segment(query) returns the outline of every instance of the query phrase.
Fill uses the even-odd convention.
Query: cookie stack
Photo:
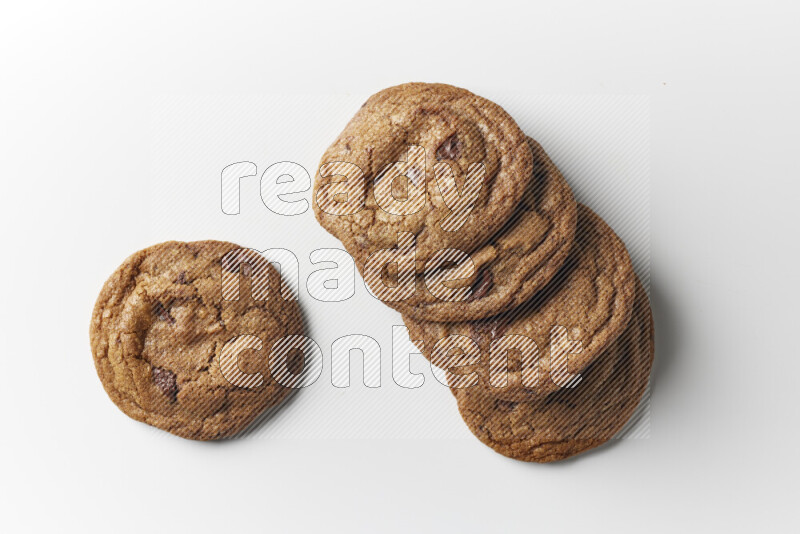
[[[503,108],[464,89],[440,84],[411,83],[389,88],[370,97],[323,156],[314,187],[316,216],[321,225],[344,243],[373,294],[402,313],[411,338],[430,361],[445,370],[463,420],[481,441],[503,455],[525,461],[546,462],[563,459],[594,447],[610,439],[632,415],[648,383],[653,356],[653,328],[648,297],[634,272],[626,247],[608,225],[587,207],[576,203],[567,182],[539,144],[525,135]]]

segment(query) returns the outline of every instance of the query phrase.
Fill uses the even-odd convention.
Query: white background
[[[2,163],[3,303],[0,309],[3,420],[0,447],[0,528],[5,531],[309,530],[335,532],[488,530],[671,531],[688,527],[789,530],[798,495],[797,350],[793,342],[798,317],[796,181],[798,176],[797,6],[789,2],[609,2],[487,3],[381,3],[235,7],[230,1],[215,7],[159,3],[45,5],[21,1],[0,11],[0,156]],[[107,400],[95,375],[88,345],[88,320],[101,282],[127,254],[160,238],[227,237],[225,226],[215,236],[162,236],[155,222],[171,220],[153,202],[153,179],[166,179],[158,162],[175,161],[154,150],[161,128],[152,121],[155,101],[202,94],[212,102],[252,102],[267,94],[362,95],[409,80],[450,82],[513,107],[514,95],[646,95],[650,102],[650,243],[657,342],[650,439],[622,441],[558,465],[529,465],[499,457],[467,434],[426,439],[426,430],[402,440],[389,431],[382,439],[341,439],[261,435],[215,444],[189,442],[129,421]],[[251,147],[233,120],[224,142],[242,155],[260,165],[294,156]],[[300,147],[307,137],[288,123],[262,123],[259,136],[285,134]],[[196,165],[198,183],[217,176],[222,165]],[[269,216],[260,211],[263,236],[251,229],[256,246],[269,237]],[[373,301],[367,313],[395,321],[391,312]],[[446,406],[448,392],[432,390],[430,402]],[[337,126],[329,114],[320,117],[321,129]],[[530,116],[519,120],[527,130],[537,126]],[[577,146],[602,162],[594,147]],[[303,226],[313,227],[313,217],[301,216]]]

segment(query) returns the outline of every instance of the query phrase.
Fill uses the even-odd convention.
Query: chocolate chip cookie
[[[515,459],[532,462],[549,462],[564,459],[597,446],[611,439],[631,417],[647,386],[654,356],[653,325],[649,302],[643,288],[637,279],[635,306],[629,324],[619,340],[601,354],[587,373],[586,380],[575,388],[554,393],[539,401],[531,402],[509,402],[498,399],[477,388],[454,390],[460,413],[471,432],[485,444],[501,454]],[[601,368],[611,368],[609,373]]]
[[[108,395],[119,408],[130,417],[188,439],[211,440],[231,436],[244,428],[266,408],[278,405],[292,390],[274,381],[267,364],[272,345],[283,336],[303,334],[303,327],[300,309],[296,301],[282,299],[280,275],[261,255],[225,241],[164,242],[132,254],[107,280],[96,302],[90,326],[90,340],[97,372]],[[230,349],[237,344],[241,350],[230,359]]]
[[[452,248],[469,253],[498,231],[512,215],[523,195],[532,173],[532,154],[525,136],[511,117],[499,106],[466,90],[442,84],[409,83],[384,90],[370,97],[323,156],[314,186],[314,211],[321,225],[341,241],[359,265],[365,265],[370,255],[380,250],[396,248],[413,237],[416,251],[416,271],[420,272],[437,251]]]
[[[635,292],[635,274],[626,248],[610,227],[587,207],[579,204],[575,241],[563,266],[547,285],[521,306],[496,316],[478,321],[451,322],[445,323],[422,321],[406,315],[404,320],[412,340],[422,341],[421,351],[435,365],[465,376],[475,373],[481,385],[499,398],[513,401],[532,400],[555,391],[588,368],[597,358],[624,330],[630,318]],[[473,340],[479,349],[479,360],[463,363],[433,357],[437,342],[449,336],[462,336]],[[501,342],[504,336],[525,342],[514,350],[505,351],[508,381],[500,386],[492,379],[491,350],[494,341]],[[552,358],[557,352],[559,359]]]
[[[435,272],[419,273],[416,277],[414,294],[405,300],[395,301],[384,299],[385,303],[407,316],[426,321],[461,321],[481,319],[521,305],[550,280],[562,265],[572,245],[576,226],[576,204],[570,188],[557,168],[537,142],[528,137],[533,157],[533,173],[524,196],[515,213],[500,232],[470,255],[475,268],[469,276],[447,287],[454,289],[470,288],[469,294],[433,294],[427,285],[436,283]],[[393,287],[398,281],[386,276],[381,287]],[[377,294],[380,288],[373,284],[372,291]]]

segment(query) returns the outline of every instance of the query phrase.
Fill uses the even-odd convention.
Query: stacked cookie
[[[373,294],[402,313],[411,338],[432,363],[445,370],[464,422],[480,440],[502,454],[521,460],[546,462],[565,458],[606,442],[629,420],[647,385],[653,356],[653,328],[648,299],[632,268],[628,252],[613,230],[586,206],[576,204],[570,188],[541,146],[525,135],[502,107],[465,90],[445,85],[412,83],[387,89],[371,96],[325,153],[315,183],[315,213],[321,225],[344,243]]]

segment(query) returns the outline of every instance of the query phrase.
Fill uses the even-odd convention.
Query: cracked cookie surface
[[[532,171],[531,151],[525,136],[514,121],[501,107],[466,90],[442,84],[410,83],[386,89],[370,97],[324,154],[314,184],[314,211],[321,225],[342,242],[359,265],[365,264],[370,255],[378,250],[397,248],[400,232],[412,234],[416,240],[417,271],[421,271],[436,251],[452,247],[469,253],[484,242],[505,224],[521,199]],[[472,164],[483,164],[485,175],[473,207],[456,231],[444,230],[440,224],[452,211],[446,204],[454,205],[465,188],[464,181]],[[424,170],[396,176],[387,171],[397,162],[406,161],[412,145],[424,148]],[[324,173],[325,164],[345,162],[358,168],[364,175],[363,189],[356,186],[361,182],[336,171],[342,167],[334,165]],[[433,168],[441,162],[448,163],[455,179],[440,186]],[[403,210],[392,213],[383,208],[390,197],[409,202]],[[333,209],[338,202],[354,202],[355,212],[343,214]],[[382,181],[387,190],[376,193],[376,187]]]
[[[231,243],[212,241],[162,243],[134,253],[107,280],[96,302],[90,325],[90,341],[97,372],[108,395],[119,408],[130,417],[188,439],[209,440],[232,436],[247,426],[266,408],[278,405],[292,390],[272,380],[268,367],[268,356],[273,343],[281,337],[304,332],[301,314],[297,301],[281,299],[280,274],[261,256]],[[262,342],[261,350],[242,351],[237,358],[241,373],[261,374],[264,383],[258,388],[237,387],[225,378],[220,367],[220,351],[228,341],[242,335],[255,336]],[[238,299],[223,300],[223,271],[227,290],[238,288]]]
[[[431,293],[426,284],[426,274],[420,273],[416,277],[414,294],[409,299],[384,302],[406,315],[425,321],[460,321],[481,319],[521,305],[552,278],[564,262],[573,242],[576,224],[576,204],[570,187],[543,149],[535,140],[528,138],[533,157],[533,173],[524,196],[513,216],[493,238],[470,255],[475,267],[472,276],[449,285],[453,288],[471,287],[470,297],[460,301],[448,301]],[[384,280],[387,286],[397,280]]]
[[[600,445],[613,437],[632,416],[647,387],[654,355],[653,323],[649,302],[641,283],[637,280],[635,305],[629,324],[618,340],[609,347],[587,373],[585,379],[573,389],[566,389],[552,394],[541,400],[532,402],[510,402],[495,398],[479,388],[454,389],[460,414],[472,433],[485,444],[499,453],[514,459],[532,462],[549,462],[564,459]]]
[[[580,342],[580,350],[569,350],[567,372],[579,373],[588,368],[594,361],[625,328],[630,318],[635,293],[633,268],[626,248],[610,227],[587,207],[579,204],[575,240],[564,264],[549,283],[521,306],[490,318],[477,321],[445,322],[421,321],[409,316],[403,316],[412,340],[422,342],[422,353],[431,361],[436,343],[449,336],[464,336],[474,341],[480,349],[480,361],[450,368],[456,375],[476,372],[480,383],[499,398],[515,401],[530,400],[556,391],[559,387],[551,377],[551,330],[560,326],[567,343]],[[536,350],[537,361],[530,365],[531,360],[520,359],[520,351],[508,351],[508,383],[503,388],[492,388],[489,370],[489,359],[492,342],[505,336],[517,335],[528,341],[527,350]],[[534,384],[526,377],[537,364],[540,379]],[[434,365],[442,367],[442,361],[433,361]]]

